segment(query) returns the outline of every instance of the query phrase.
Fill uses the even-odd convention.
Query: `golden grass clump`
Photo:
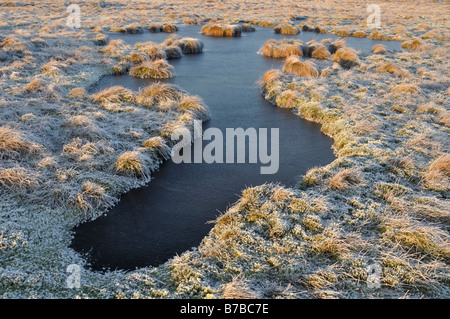
[[[272,69],[267,71],[266,71],[262,78],[259,82],[260,85],[265,86],[266,86],[281,78],[283,75],[281,71],[277,69]]]
[[[287,24],[283,24],[276,26],[274,29],[275,33],[285,35],[297,35],[300,31],[301,30],[297,27],[293,25]]]
[[[100,50],[100,52],[108,56],[113,57],[117,57],[121,56],[125,53],[125,49],[128,47],[124,41],[120,39],[114,39],[116,40],[111,40],[107,45]]]
[[[161,136],[157,136],[152,138],[151,138],[143,142],[142,146],[152,151],[155,151],[161,156],[165,159],[169,159],[171,151],[169,147],[166,144],[164,140]]]
[[[132,51],[131,53],[126,56],[126,60],[134,64],[139,64],[145,61],[148,61],[149,58],[147,54],[143,52],[137,51]]]
[[[344,48],[346,47],[345,40],[346,39],[338,39],[334,41],[329,45],[329,48],[328,48],[331,54],[335,54],[338,49]]]
[[[392,93],[396,93],[398,94],[402,93],[413,94],[417,94],[421,92],[420,88],[416,85],[412,84],[400,84],[396,86],[391,90]]]
[[[135,22],[128,25],[119,27],[114,27],[110,28],[111,33],[112,32],[116,32],[134,34],[141,33],[145,30],[136,22]]]
[[[12,159],[34,154],[39,153],[43,148],[42,146],[35,143],[29,141],[23,134],[23,133],[16,129],[14,129],[8,126],[0,126],[0,159],[8,158]]]
[[[9,189],[29,189],[33,188],[39,184],[39,175],[28,170],[20,166],[15,166],[10,168],[4,168],[0,169],[0,188]]]
[[[375,54],[385,54],[387,52],[386,47],[382,44],[377,44],[373,46],[372,51]]]
[[[178,30],[177,26],[172,24],[165,24],[162,28],[162,32],[170,33],[177,32]]]
[[[302,61],[300,57],[296,56],[291,56],[286,59],[284,66],[283,64],[283,71],[287,73],[295,73],[299,75],[299,76],[310,77],[316,77],[320,76],[313,62],[311,61]]]
[[[423,176],[423,180],[425,187],[431,189],[441,191],[450,189],[450,154],[446,154],[439,157],[432,162],[431,163],[426,170],[425,174]]]
[[[303,53],[302,52],[302,42],[299,40],[291,40],[285,39],[278,41],[271,39],[266,42],[260,49],[258,52],[262,52],[264,56],[275,58],[285,58],[290,56],[295,55],[302,57]]]
[[[106,208],[107,204],[111,199],[106,193],[105,189],[101,186],[95,183],[89,181],[82,184],[80,192],[79,191],[74,200],[74,204],[77,209],[85,213],[89,211],[101,209]]]
[[[132,103],[136,101],[136,96],[134,92],[121,86],[115,86],[102,90],[92,96],[94,102],[99,103],[111,103],[130,102]]]
[[[162,24],[153,22],[149,25],[148,30],[153,33],[161,32],[162,31],[163,25]]]
[[[364,180],[360,171],[354,168],[347,168],[345,169],[340,171],[332,177],[330,179],[328,184],[330,188],[338,190],[344,190],[352,186],[362,183]]]
[[[241,26],[242,32],[254,32],[256,31],[255,27],[254,27],[251,25],[247,23],[243,23]]]
[[[297,106],[298,104],[298,100],[299,96],[295,90],[291,90],[287,89],[289,90],[285,90],[282,92],[277,96],[275,101],[277,105],[278,106],[282,108],[292,108]]]
[[[194,54],[201,53],[203,50],[204,45],[203,42],[198,39],[194,38],[186,37],[175,41],[175,45],[179,46],[182,51],[182,53],[187,54]]]
[[[326,60],[330,58],[331,56],[330,52],[328,50],[325,46],[321,45],[317,45],[319,46],[315,46],[313,50],[312,49],[311,57],[320,60]]]
[[[359,59],[355,50],[351,48],[348,48],[344,47],[346,48],[341,48],[337,50],[333,57],[333,61],[338,63],[343,67],[348,69],[356,65],[357,65]]]
[[[360,38],[364,38],[368,36],[368,34],[363,31],[356,31],[352,33],[352,36],[355,37]]]
[[[316,33],[323,34],[328,33],[328,32],[325,28],[318,26],[317,25],[314,29],[315,34]]]
[[[78,99],[86,98],[88,95],[87,91],[83,88],[81,87],[80,87],[72,89],[68,94],[68,97],[73,98],[80,98]]]
[[[390,73],[395,75],[399,77],[403,77],[407,76],[407,71],[401,68],[390,62],[387,63],[382,65],[377,68],[376,69],[377,72],[384,73]]]
[[[165,55],[167,59],[178,59],[182,57],[183,55],[182,51],[180,47],[176,45],[169,45],[171,46],[166,46],[164,47]]]
[[[253,299],[258,298],[257,293],[250,289],[248,285],[248,281],[239,277],[234,277],[231,282],[223,285],[222,286],[223,293],[222,296],[223,299]]]
[[[172,66],[166,62],[168,61],[161,59],[153,61],[145,61],[139,64],[132,67],[129,72],[130,75],[135,77],[142,78],[165,79],[173,77],[173,66]]]
[[[102,46],[107,44],[109,40],[109,36],[103,33],[98,33],[93,37],[92,41],[93,41],[95,45]]]
[[[117,173],[127,176],[140,178],[147,179],[150,177],[150,170],[147,164],[149,162],[149,158],[145,155],[137,151],[129,151],[120,155],[117,159],[114,165],[115,169]]]
[[[47,84],[44,80],[37,78],[35,79],[34,79],[23,88],[23,91],[29,93],[45,92],[49,89]]]
[[[151,106],[162,101],[170,99],[170,100],[179,101],[182,97],[182,92],[176,87],[170,84],[157,82],[151,84],[144,88],[139,90],[139,93],[137,98],[137,102],[145,106]]]
[[[144,53],[152,60],[165,59],[166,57],[165,51],[162,46],[159,45],[153,42],[149,41],[150,42],[140,42],[135,44],[134,48],[139,51],[139,52]],[[145,61],[140,61],[143,62]]]
[[[422,49],[425,45],[420,39],[414,39],[410,40],[402,42],[401,47],[405,49],[412,50],[418,50]]]
[[[205,35],[217,37],[240,37],[242,32],[242,29],[240,25],[220,24],[213,23],[209,23],[207,24],[201,28],[201,33]]]

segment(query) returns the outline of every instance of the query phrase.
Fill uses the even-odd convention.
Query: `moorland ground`
[[[0,5],[0,291],[2,298],[112,298],[353,298],[448,298],[450,291],[448,235],[450,159],[448,138],[449,128],[449,27],[445,14],[450,6],[442,1],[377,1],[381,9],[380,29],[367,28],[367,1],[198,1],[79,1],[81,12],[80,29],[67,28],[68,4],[64,1],[3,1]],[[334,33],[344,38],[350,36],[402,41],[402,52],[388,52],[380,46],[369,53],[354,52],[341,41],[330,51],[330,43],[308,43],[310,50],[267,48],[261,53],[275,57],[290,56],[281,69],[268,71],[260,81],[264,97],[279,107],[287,107],[304,119],[321,123],[323,132],[333,137],[337,159],[325,167],[311,168],[294,189],[268,184],[246,189],[237,203],[215,221],[215,226],[198,247],[159,266],[143,268],[130,272],[116,271],[96,272],[83,268],[80,289],[69,289],[66,284],[68,264],[86,265],[86,261],[69,247],[72,228],[79,223],[97,217],[116,202],[120,194],[151,181],[151,173],[171,152],[170,133],[178,127],[191,127],[195,119],[206,120],[210,115],[200,98],[168,85],[153,85],[136,93],[118,86],[91,96],[86,90],[104,75],[128,72],[140,77],[167,78],[173,74],[166,60],[201,51],[198,40],[169,37],[179,24],[209,23],[224,25],[243,23],[273,28],[275,32],[296,33],[305,30]],[[161,45],[153,44],[131,47],[120,41],[109,41],[106,31],[123,32],[168,32],[168,40]],[[373,264],[382,288],[374,289],[367,284]],[[307,62],[302,56],[309,54],[313,58]],[[228,34],[237,36],[234,26]]]

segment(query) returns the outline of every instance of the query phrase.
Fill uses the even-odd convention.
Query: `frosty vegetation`
[[[81,29],[69,29],[66,25],[66,4],[62,1],[3,1],[0,6],[0,297],[5,298],[322,298],[449,298],[449,196],[450,183],[449,126],[449,33],[443,12],[449,9],[445,2],[382,2],[385,9],[380,30],[367,29],[365,1],[332,1],[318,8],[313,1],[186,1],[79,1],[83,14]],[[136,92],[118,86],[93,94],[88,89],[104,75],[130,73],[139,77],[164,78],[174,75],[166,60],[201,52],[204,44],[197,39],[180,39],[173,35],[182,23],[191,24],[263,26],[284,34],[308,30],[339,35],[403,41],[403,52],[393,53],[378,45],[367,55],[347,47],[345,41],[302,44],[294,42],[268,43],[261,51],[269,57],[288,58],[281,69],[269,70],[260,81],[264,97],[279,107],[289,108],[300,117],[322,124],[322,131],[334,138],[334,149],[338,158],[328,166],[312,168],[292,190],[271,184],[246,189],[237,203],[214,221],[214,227],[199,246],[157,267],[148,267],[129,272],[117,271],[93,272],[83,257],[70,249],[71,229],[81,222],[95,219],[117,202],[120,194],[151,181],[152,173],[171,152],[170,134],[177,128],[185,127],[191,130],[195,119],[206,120],[210,114],[201,99],[170,85],[157,83]],[[109,40],[107,31],[120,32],[168,32],[168,39],[161,44],[142,43],[132,47],[119,40]],[[67,267],[70,263],[82,266],[80,290],[66,287]],[[367,267],[375,263],[381,267],[381,289],[367,287]],[[225,35],[239,36],[243,26],[226,29]]]

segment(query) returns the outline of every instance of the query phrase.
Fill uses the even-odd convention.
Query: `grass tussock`
[[[385,54],[387,52],[386,47],[382,44],[377,44],[373,46],[372,51],[375,54]]]
[[[120,155],[117,159],[114,165],[116,172],[123,175],[131,177],[135,177],[145,179],[150,179],[150,170],[148,166],[150,159],[145,155],[138,151],[129,151]]]
[[[14,190],[23,189],[31,189],[35,187],[39,184],[39,175],[28,170],[23,167],[19,166],[15,166],[11,168],[4,168],[0,169],[0,189],[10,189]]]
[[[176,41],[174,44],[178,46],[182,51],[182,53],[187,54],[197,54],[202,52],[203,50],[204,45],[202,41],[198,39],[194,38],[185,37]]]
[[[262,78],[258,83],[260,85],[264,87],[265,87],[271,84],[275,81],[279,79],[283,76],[283,74],[280,70],[276,69],[273,69],[266,71]]]
[[[329,182],[328,184],[330,188],[337,190],[345,190],[352,186],[357,185],[363,182],[364,180],[362,173],[358,170],[354,168],[347,168],[342,170],[330,178]]]
[[[140,42],[135,44],[134,48],[140,52],[146,54],[152,60],[165,59],[166,55],[164,49],[159,45],[153,42],[149,41],[150,42]]]
[[[311,57],[320,60],[326,60],[330,59],[331,55],[327,48],[326,47],[322,45],[317,45],[319,46],[315,46],[311,54]]]
[[[124,41],[120,39],[116,39],[115,40],[111,40],[108,44],[101,49],[100,52],[108,56],[113,57],[119,57],[124,55],[126,50],[128,47]]]
[[[254,32],[256,31],[255,27],[254,27],[251,25],[247,23],[243,23],[241,26],[242,32]]]
[[[401,68],[390,62],[385,64],[384,64],[375,69],[377,70],[375,71],[382,73],[390,73],[402,78],[406,77],[407,75],[407,71]]]
[[[12,128],[8,126],[0,126],[0,159],[13,159],[20,158],[25,156],[39,153],[43,148],[41,145],[35,143],[28,140],[23,133],[16,129]]]
[[[283,71],[287,73],[294,73],[300,75],[298,76],[307,77],[318,77],[319,73],[317,69],[315,68],[315,64],[311,61],[302,61],[300,57],[296,56],[291,56],[286,59],[284,66],[283,64]]]
[[[168,61],[161,59],[153,61],[145,61],[139,64],[132,67],[129,72],[130,75],[135,77],[142,78],[165,79],[173,77],[173,66],[172,66],[166,62]]]
[[[338,63],[344,68],[349,69],[357,65],[358,63],[358,56],[355,50],[351,48],[348,48],[344,47],[346,48],[341,48],[337,50],[333,57],[333,61]]]
[[[302,42],[299,40],[291,40],[285,39],[278,41],[271,39],[266,42],[260,49],[258,52],[261,52],[264,56],[268,57],[277,58],[285,58],[294,55],[302,57],[303,56],[302,47]]]
[[[258,298],[258,294],[251,289],[248,285],[248,281],[239,277],[234,277],[232,281],[222,286],[223,293],[222,296],[223,299],[253,299]]]
[[[115,86],[102,90],[92,96],[93,101],[97,103],[116,103],[127,102],[132,103],[136,101],[136,96],[134,92],[121,86]]]
[[[242,29],[240,25],[220,24],[212,23],[208,23],[201,28],[201,33],[205,35],[216,37],[240,37],[242,32]]]
[[[175,101],[179,101],[182,97],[182,92],[176,87],[170,84],[157,82],[151,84],[144,88],[139,90],[139,93],[137,98],[137,102],[145,106],[151,106],[168,99]]]
[[[297,27],[293,25],[287,24],[281,24],[283,25],[279,25],[274,28],[275,33],[285,35],[297,35],[299,32],[300,34],[300,29]]]
[[[178,46],[176,45],[172,45],[170,46],[164,47],[165,55],[167,59],[178,59],[182,57],[183,55],[182,49]]]
[[[413,39],[411,40],[410,40],[402,42],[401,46],[402,48],[415,51],[416,50],[420,50],[424,48],[425,47],[425,43],[424,43],[419,39]]]
[[[416,85],[412,84],[400,84],[396,86],[391,90],[392,93],[401,94],[417,94],[421,93],[421,92],[420,88]]]
[[[450,189],[450,154],[446,154],[439,157],[432,162],[427,168],[422,178],[423,183],[425,187],[431,189],[439,191],[444,191]]]

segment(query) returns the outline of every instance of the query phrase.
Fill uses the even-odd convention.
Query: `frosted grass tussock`
[[[274,32],[279,34],[286,35],[297,35],[299,32],[300,34],[300,29],[297,27],[293,25],[287,24],[282,24],[280,25],[279,25],[274,28]]]
[[[0,126],[0,159],[15,159],[30,155],[37,154],[41,152],[44,148],[40,145],[36,143],[29,141],[23,132],[12,128],[8,126]]]
[[[151,164],[151,160],[147,155],[142,153],[138,151],[129,151],[120,155],[117,159],[114,165],[115,171],[120,174],[131,177],[141,178],[145,180],[150,180],[150,170],[149,165]]]
[[[128,102],[132,103],[136,101],[136,97],[134,92],[121,86],[115,86],[102,90],[97,93],[93,94],[92,97],[93,101],[97,103],[113,103]]]
[[[202,41],[198,39],[186,37],[179,40],[175,41],[175,45],[179,46],[184,54],[194,54],[201,53],[203,50],[204,45]]]
[[[242,29],[240,25],[223,24],[209,23],[207,24],[201,28],[201,33],[205,35],[217,37],[240,37],[242,32]]]
[[[286,59],[284,66],[283,64],[283,71],[287,73],[295,73],[299,75],[299,76],[308,77],[318,77],[319,75],[314,63],[311,61],[303,61],[297,56],[291,56]]]
[[[276,58],[283,58],[295,55],[302,57],[303,55],[302,46],[302,42],[299,40],[281,39],[283,40],[278,41],[271,39],[266,42],[260,49],[257,53],[262,53],[264,56]]]

